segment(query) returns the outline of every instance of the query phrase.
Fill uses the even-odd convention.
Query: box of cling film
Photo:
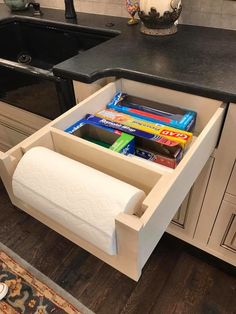
[[[128,154],[133,153],[135,146],[134,140],[134,136],[121,132],[121,134],[118,138],[109,148],[110,150],[126,155],[130,155]]]
[[[69,133],[84,139],[88,141],[111,150],[125,155],[134,154],[135,152],[135,137],[132,135],[124,133],[124,132],[100,125],[94,123],[85,119],[81,119],[66,129],[65,132]]]
[[[152,123],[139,118],[135,118],[127,114],[121,113],[114,110],[109,109],[105,109],[95,114],[95,116],[126,126],[139,130],[152,134],[157,135],[169,140],[174,141],[179,143],[184,150],[187,149],[192,140],[192,133],[163,125],[159,124]]]

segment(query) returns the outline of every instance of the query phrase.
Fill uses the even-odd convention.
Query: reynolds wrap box
[[[118,130],[116,130],[95,124],[91,121],[85,119],[81,119],[71,126],[64,131],[87,140],[103,147],[107,148],[111,150],[125,155],[134,154],[135,152],[135,140],[134,136],[130,135]]]
[[[185,151],[188,148],[192,140],[192,133],[185,131],[180,130],[166,126],[152,123],[148,121],[141,119],[135,118],[129,115],[109,109],[104,109],[106,110],[102,110],[95,114],[95,116],[111,121],[122,124],[122,125],[126,126],[152,134],[156,135],[168,140],[178,142],[182,147]]]

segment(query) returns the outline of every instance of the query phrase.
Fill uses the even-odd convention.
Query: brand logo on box
[[[176,138],[180,138],[186,140],[188,140],[189,136],[188,135],[183,133],[179,133],[174,131],[165,130],[161,130],[160,135],[169,136]]]

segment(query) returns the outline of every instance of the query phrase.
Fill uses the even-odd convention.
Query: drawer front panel
[[[236,196],[236,165],[234,162],[234,167],[231,175],[230,178],[227,188],[227,193],[231,194],[235,196]]]
[[[224,200],[220,208],[209,242],[209,248],[213,249],[225,256],[227,258],[233,260],[233,264],[236,264],[236,205],[231,203]]]

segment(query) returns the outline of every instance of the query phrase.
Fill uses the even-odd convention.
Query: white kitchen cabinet
[[[193,241],[195,231],[201,211],[202,206],[207,188],[210,175],[213,167],[214,161],[214,157],[210,157],[197,179],[194,184],[190,191],[183,202],[177,213],[168,227],[167,232],[185,241],[189,242]]]
[[[16,145],[35,132],[51,121],[49,120],[29,112],[8,104],[0,101],[0,151],[5,152]]]
[[[236,196],[236,163],[234,163],[234,166],[231,174],[230,177],[226,192],[232,195]]]
[[[222,203],[215,222],[208,244],[208,248],[215,251],[215,255],[223,259],[236,266],[236,204],[229,202],[224,199]]]
[[[210,177],[206,194],[199,219],[195,235],[195,241],[201,245],[207,245],[210,238],[212,229],[226,191],[229,182],[232,174],[234,179],[234,164],[236,157],[236,147],[235,143],[236,123],[236,105],[232,103],[229,107],[222,132],[218,147],[215,154],[215,160],[211,175]],[[231,183],[230,184],[230,189],[233,187],[233,178]]]

